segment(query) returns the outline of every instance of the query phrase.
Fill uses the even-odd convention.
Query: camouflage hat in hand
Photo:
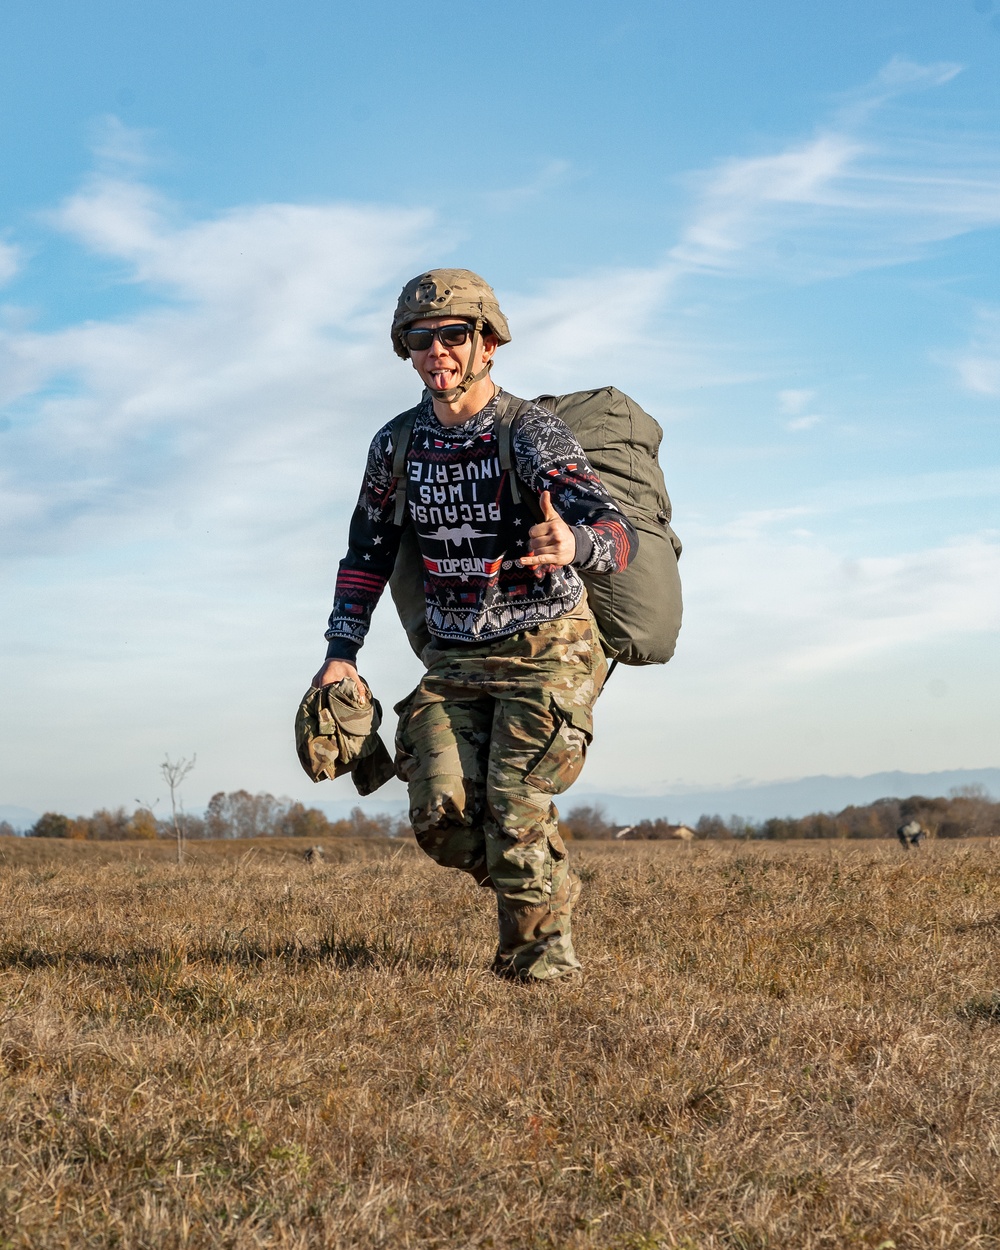
[[[356,682],[350,677],[321,688],[312,687],[303,697],[295,718],[295,734],[297,755],[304,770],[314,782],[335,778],[349,772],[359,794],[369,794],[395,774],[393,763],[378,732],[382,719],[381,706],[361,677]]]

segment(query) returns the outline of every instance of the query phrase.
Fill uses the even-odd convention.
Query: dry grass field
[[[168,845],[51,843],[0,841],[0,1247],[61,1247],[464,1247],[730,1250],[1000,1246],[1000,852],[987,843],[935,843],[907,856],[893,843],[575,845],[586,888],[576,930],[587,979],[567,988],[509,986],[484,973],[494,947],[488,896],[422,858],[411,843],[332,843],[326,864],[307,867],[294,843],[193,844],[190,861],[178,869]]]

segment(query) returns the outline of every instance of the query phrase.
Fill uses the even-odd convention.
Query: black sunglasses
[[[466,323],[457,323],[435,328],[412,328],[404,331],[402,337],[408,351],[423,351],[429,349],[436,338],[444,347],[457,347],[465,344],[473,332],[472,327]]]

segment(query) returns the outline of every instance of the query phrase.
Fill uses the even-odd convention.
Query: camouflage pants
[[[571,912],[580,884],[570,867],[551,797],[566,790],[579,775],[592,734],[592,706],[607,672],[593,617],[583,608],[574,613],[487,645],[424,651],[428,670],[417,689],[398,705],[397,772],[409,785],[410,817],[418,843],[438,864],[462,870],[496,892],[499,936],[495,970],[518,978],[547,980],[579,968],[571,938]]]

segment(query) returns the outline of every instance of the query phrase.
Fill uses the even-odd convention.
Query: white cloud
[[[960,69],[952,64],[921,66],[897,58],[812,138],[771,154],[730,160],[693,179],[698,192],[698,207],[669,258],[681,268],[698,272],[743,274],[761,272],[796,280],[809,280],[905,261],[922,255],[928,245],[976,229],[1000,224],[1000,164],[994,136],[935,134],[924,118],[916,122],[895,99],[908,90],[943,87]]]
[[[432,241],[432,223],[427,213],[345,206],[267,205],[235,211],[202,223],[177,222],[173,208],[141,183],[101,178],[73,197],[52,217],[59,227],[99,253],[121,261],[129,280],[151,293],[151,308],[123,321],[86,322],[49,334],[14,328],[0,335],[0,353],[9,365],[6,398],[36,394],[5,435],[8,453],[0,477],[4,487],[6,543],[16,551],[52,549],[72,540],[74,532],[116,531],[123,521],[155,532],[164,510],[197,504],[232,540],[276,526],[308,525],[327,498],[353,496],[363,447],[379,419],[390,416],[414,391],[405,366],[386,359],[386,319],[403,275],[419,265]]]
[[[154,133],[125,125],[116,115],[108,114],[99,118],[93,127],[91,149],[98,168],[106,175],[117,174],[137,175],[151,164],[149,148]]]
[[[810,403],[815,396],[816,392],[808,389],[785,389],[778,393],[779,408],[782,413],[788,415],[796,415],[801,413]]]
[[[781,413],[792,418],[785,422],[785,428],[792,432],[800,432],[813,428],[822,422],[824,418],[820,415],[803,413],[815,396],[816,392],[808,389],[786,389],[778,392],[778,402]]]
[[[535,177],[524,184],[485,191],[481,193],[481,202],[491,210],[498,213],[507,213],[518,210],[565,185],[572,172],[572,166],[568,161],[560,159],[549,160]]]
[[[907,93],[945,85],[963,71],[963,66],[954,62],[942,62],[923,64],[895,55],[874,77],[871,81],[852,91],[845,93],[839,115],[844,124],[856,124],[869,114],[897,97]]]
[[[17,273],[20,267],[20,254],[18,248],[0,241],[0,285],[10,281]]]
[[[845,136],[823,135],[808,143],[773,155],[728,161],[712,174],[704,177],[699,210],[685,229],[680,242],[671,250],[671,258],[686,270],[730,271],[746,264],[746,255],[750,248],[791,223],[779,219],[789,211],[822,204],[835,180],[844,173],[863,148]]]
[[[756,687],[776,680],[797,683],[819,673],[845,671],[878,655],[1000,629],[1000,536],[995,531],[962,536],[938,547],[886,557],[847,558],[825,539],[812,536],[798,524],[806,509],[789,509],[743,515],[719,530],[684,535],[698,556],[686,569],[686,594],[691,610],[698,614],[702,631],[693,645],[714,658],[724,680],[753,658],[744,680]]]
[[[1000,396],[1000,309],[982,309],[979,314],[976,331],[968,348],[954,357],[953,362],[958,374],[961,385],[967,390],[975,394],[992,397]]]
[[[960,361],[958,367],[962,384],[973,393],[989,396],[1000,396],[1000,353],[994,356],[979,354],[971,355]]]
[[[813,621],[821,623],[815,637],[792,650],[787,660],[788,672],[803,672],[851,666],[860,658],[964,635],[992,633],[1000,629],[1000,538],[994,533],[963,537],[941,547],[890,557],[871,557],[854,561],[826,561],[829,580],[809,586]]]
[[[943,88],[961,69],[952,63],[922,65],[896,57],[867,85],[839,105],[830,121],[812,137],[764,155],[732,159],[692,177],[693,205],[680,237],[659,264],[627,270],[609,270],[549,284],[531,294],[504,292],[519,333],[504,361],[515,366],[515,378],[533,381],[544,373],[553,387],[579,376],[581,365],[619,368],[635,377],[668,372],[676,389],[746,380],[720,365],[720,344],[698,344],[680,316],[667,317],[681,278],[702,273],[735,277],[762,276],[800,283],[903,262],[923,256],[932,244],[973,230],[1000,225],[1000,162],[996,134],[935,132],[925,116],[916,117],[902,98],[909,93]],[[804,422],[788,427],[799,430],[818,424],[820,416],[805,423],[806,391],[781,391],[782,411]],[[965,373],[974,386],[994,385],[989,361],[970,361]],[[600,311],[601,341],[594,350],[592,318]]]
[[[962,72],[962,65],[954,62],[942,62],[921,64],[900,56],[894,56],[876,75],[870,93],[875,99],[882,100],[893,94],[897,94],[907,90],[944,85]]]
[[[127,180],[100,179],[67,202],[53,220],[94,250],[131,262],[133,280],[195,302],[214,314],[235,317],[276,341],[298,339],[304,330],[311,335],[326,327],[357,328],[359,316],[370,310],[372,295],[416,248],[417,238],[426,246],[430,220],[427,213],[369,207],[274,204],[234,210],[214,220],[185,225],[173,225],[171,207],[147,187]]]
[[[546,388],[556,391],[578,388],[586,377],[591,385],[608,385],[616,376],[633,378],[631,386],[669,374],[675,385],[710,382],[720,369],[708,362],[708,353],[675,333],[676,320],[666,329],[661,315],[670,295],[675,275],[671,270],[653,267],[644,269],[614,269],[588,273],[578,278],[551,282],[530,294],[514,291],[499,291],[516,335],[497,365],[508,385],[517,392],[534,394]]]

